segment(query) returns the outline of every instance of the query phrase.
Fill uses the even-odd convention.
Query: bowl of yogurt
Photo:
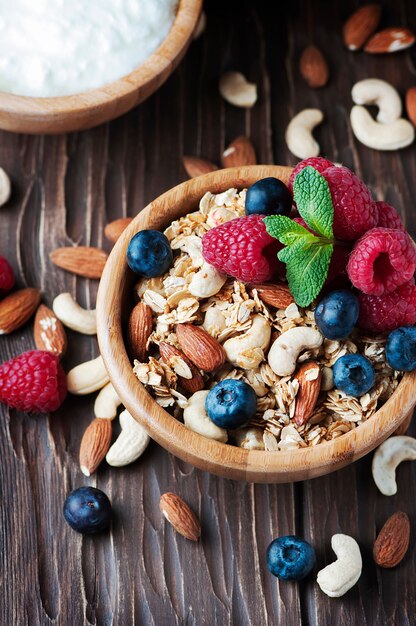
[[[51,134],[90,128],[119,116],[143,101],[162,85],[179,63],[192,39],[202,8],[202,0],[88,0],[36,0],[16,0],[12,3],[0,0],[0,128],[15,132]]]

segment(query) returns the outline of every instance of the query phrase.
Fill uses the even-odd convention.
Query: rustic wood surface
[[[330,476],[295,485],[257,486],[216,478],[178,461],[154,443],[137,463],[124,469],[103,468],[89,480],[80,473],[77,460],[81,435],[92,418],[92,398],[70,398],[59,412],[49,417],[32,417],[1,408],[0,467],[1,510],[0,535],[2,553],[0,623],[10,625],[154,625],[327,625],[413,625],[416,610],[414,540],[405,561],[395,570],[379,570],[371,560],[371,548],[376,532],[392,512],[404,509],[416,523],[414,488],[416,464],[406,463],[398,470],[399,493],[390,499],[378,493],[372,481],[369,457]],[[394,154],[373,152],[354,141],[348,121],[351,85],[358,79],[373,75],[391,81],[402,93],[416,82],[415,51],[383,58],[344,50],[340,37],[341,24],[358,2],[292,1],[207,1],[208,29],[161,90],[137,109],[106,126],[78,134],[43,138],[1,133],[0,164],[13,176],[13,200],[0,211],[0,251],[9,257],[17,273],[19,285],[40,287],[49,306],[57,293],[70,290],[84,306],[94,306],[97,283],[75,278],[53,267],[48,258],[50,251],[65,244],[102,245],[104,224],[117,217],[134,214],[163,191],[185,179],[180,156],[192,152],[218,162],[221,149],[239,133],[251,136],[261,162],[296,163],[285,146],[283,129],[293,114],[306,106],[320,106],[327,119],[317,133],[324,154],[355,169],[369,183],[375,195],[393,202],[401,212],[411,233],[415,235],[416,154],[414,146]],[[265,568],[265,549],[274,536],[296,532],[316,546],[319,568],[333,559],[329,537],[340,531],[353,535],[361,545],[364,561],[363,574],[357,586],[341,599],[331,599],[322,594],[312,577],[300,584],[280,583]],[[115,518],[111,534],[85,539],[64,524],[62,504],[70,489],[89,484],[105,490],[114,504]],[[202,541],[196,545],[175,535],[162,519],[158,507],[160,493],[170,490],[181,494],[200,516],[203,528]],[[251,112],[232,108],[219,98],[216,86],[219,73],[238,68],[259,85],[259,102]],[[322,48],[330,61],[331,83],[321,91],[311,91],[298,76],[297,65],[301,49],[312,41]],[[385,1],[384,24],[416,26],[416,4],[410,0]],[[97,354],[96,340],[69,332],[70,345],[64,364],[68,368]],[[31,325],[0,341],[2,361],[34,346]]]

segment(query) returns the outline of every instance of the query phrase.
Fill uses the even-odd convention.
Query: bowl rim
[[[100,108],[109,103],[129,96],[140,88],[144,87],[159,75],[164,73],[187,45],[191,34],[195,29],[202,10],[203,0],[178,0],[178,10],[174,21],[168,34],[157,49],[142,63],[129,73],[100,87],[68,95],[49,97],[43,97],[12,94],[8,92],[0,91],[0,110],[16,117],[41,114],[52,121],[58,116],[72,115]]]
[[[334,471],[360,458],[375,448],[399,427],[416,403],[416,372],[406,373],[395,391],[383,406],[369,419],[361,425],[338,438],[312,447],[272,452],[248,450],[209,439],[190,430],[156,403],[132,372],[132,367],[124,344],[121,317],[121,294],[133,276],[125,261],[125,255],[130,238],[139,230],[145,228],[164,228],[174,218],[196,209],[200,198],[208,191],[219,193],[231,187],[243,188],[266,176],[275,176],[287,182],[292,168],[280,166],[257,165],[216,171],[184,182],[169,190],[150,203],[134,219],[122,234],[112,250],[104,270],[99,287],[97,299],[97,321],[99,346],[110,378],[122,402],[137,421],[143,425],[153,439],[176,456],[197,467],[225,477],[256,482],[290,482],[310,478]]]

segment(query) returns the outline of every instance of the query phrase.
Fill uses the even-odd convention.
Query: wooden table
[[[1,502],[0,535],[2,549],[0,623],[6,625],[175,625],[348,625],[415,624],[415,547],[395,571],[377,569],[370,552],[376,532],[393,511],[406,510],[414,525],[416,514],[414,491],[416,464],[406,464],[398,471],[399,493],[394,497],[383,497],[372,482],[369,457],[331,476],[299,484],[274,486],[242,484],[217,478],[193,469],[153,444],[138,462],[121,470],[104,466],[89,480],[81,474],[77,460],[81,435],[92,418],[93,398],[69,398],[56,414],[38,418],[1,408],[0,467]],[[102,237],[105,224],[116,217],[135,214],[152,198],[186,178],[181,162],[181,154],[196,154],[218,162],[222,149],[240,133],[253,139],[260,163],[295,163],[284,142],[284,128],[294,113],[305,107],[321,107],[326,120],[316,132],[323,154],[352,168],[367,181],[376,197],[392,202],[400,210],[412,235],[416,235],[416,147],[390,154],[372,151],[354,141],[349,123],[350,89],[357,79],[374,76],[390,80],[402,93],[415,82],[416,66],[411,52],[379,57],[345,51],[340,38],[341,25],[357,2],[285,2],[207,1],[208,27],[203,37],[192,45],[187,57],[165,86],[142,106],[110,124],[84,133],[53,137],[32,137],[1,133],[0,163],[13,178],[13,199],[0,213],[0,249],[14,265],[20,286],[39,286],[48,305],[59,292],[70,291],[85,307],[94,307],[97,282],[78,279],[53,267],[47,255],[59,245],[108,245]],[[330,537],[340,531],[356,537],[363,551],[364,569],[358,585],[341,599],[330,599],[321,592],[312,577],[300,584],[280,583],[266,570],[265,551],[272,538],[293,532],[311,541],[316,548],[319,568],[333,560]],[[96,538],[81,537],[67,526],[61,513],[64,500],[69,491],[84,484],[102,488],[114,502],[115,518],[112,533]],[[203,539],[197,546],[176,535],[159,513],[159,494],[170,490],[182,495],[201,516]],[[217,94],[218,75],[229,69],[241,70],[258,85],[258,105],[247,111],[229,106]],[[300,50],[313,40],[328,56],[332,77],[327,88],[311,91],[299,76],[297,67]],[[97,355],[97,340],[69,332],[69,350],[64,362],[66,369]],[[416,26],[416,4],[410,0],[386,2],[385,24]],[[2,361],[34,346],[31,324],[0,341]]]

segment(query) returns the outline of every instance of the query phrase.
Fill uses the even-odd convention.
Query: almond
[[[288,286],[284,284],[269,284],[261,284],[253,285],[252,288],[257,290],[260,300],[269,305],[278,309],[285,309],[295,301]]]
[[[225,361],[226,356],[223,347],[207,332],[203,328],[189,324],[178,324],[176,327],[176,332],[179,343],[182,350],[189,359],[200,369],[207,372],[213,371],[222,365]]]
[[[345,23],[343,29],[343,38],[345,46],[350,50],[354,51],[359,50],[376,30],[379,24],[381,16],[381,6],[378,4],[369,4],[361,7],[352,14]]]
[[[108,256],[104,250],[95,247],[79,246],[77,247],[62,247],[55,250],[50,254],[51,261],[57,266],[67,271],[85,278],[100,279]]]
[[[110,447],[112,432],[112,424],[110,419],[95,418],[90,424],[84,433],[81,443],[79,457],[80,467],[83,474],[89,476],[94,473],[106,455]]]
[[[192,178],[218,170],[218,167],[214,164],[204,159],[198,157],[192,156],[183,156],[183,163],[186,173]]]
[[[410,29],[404,28],[387,28],[373,35],[368,41],[364,48],[364,52],[375,54],[390,53],[406,49],[413,45],[415,41],[415,35]]]
[[[204,381],[198,369],[185,355],[185,354],[174,346],[165,342],[160,342],[159,347],[162,360],[168,365],[177,373],[180,384],[185,391],[192,394],[204,388]],[[181,362],[182,360],[190,371],[191,377],[185,377],[181,375]]]
[[[258,164],[254,147],[250,139],[244,136],[238,136],[226,149],[222,155],[222,164],[224,168],[237,167]]]
[[[416,87],[412,87],[407,90],[406,95],[406,106],[407,114],[411,122],[416,126]]]
[[[377,565],[384,568],[393,568],[402,561],[409,547],[410,533],[410,523],[407,514],[403,512],[395,512],[386,522],[379,533],[373,547],[373,556]]]
[[[105,237],[112,243],[115,243],[125,229],[131,222],[134,219],[130,217],[123,217],[125,218],[120,218],[113,221],[107,224],[104,230]]]
[[[298,426],[305,424],[312,415],[315,407],[320,390],[322,374],[319,365],[314,361],[310,361],[301,365],[294,377],[299,381],[299,389],[296,398],[294,420]]]
[[[328,81],[329,75],[328,65],[321,51],[316,46],[310,45],[303,52],[300,58],[299,66],[300,72],[302,76],[311,88],[317,88],[325,86]]]
[[[185,501],[174,493],[169,492],[162,495],[160,499],[160,509],[165,518],[173,527],[176,531],[186,538],[193,541],[198,541],[201,533],[201,527],[198,519]]]
[[[0,301],[0,335],[5,334],[9,334],[21,327],[30,319],[35,312],[39,304],[41,296],[40,291],[34,288],[26,288],[13,292]]]
[[[148,339],[152,331],[153,322],[152,321],[152,309],[146,304],[140,301],[133,309],[130,315],[128,325],[128,342],[130,351],[132,358],[144,362],[146,355],[146,348]]]
[[[65,352],[67,347],[67,336],[61,321],[57,318],[53,311],[43,304],[41,304],[38,309],[35,317],[34,326],[34,338],[36,346],[39,350],[46,350],[58,356],[62,356]]]

